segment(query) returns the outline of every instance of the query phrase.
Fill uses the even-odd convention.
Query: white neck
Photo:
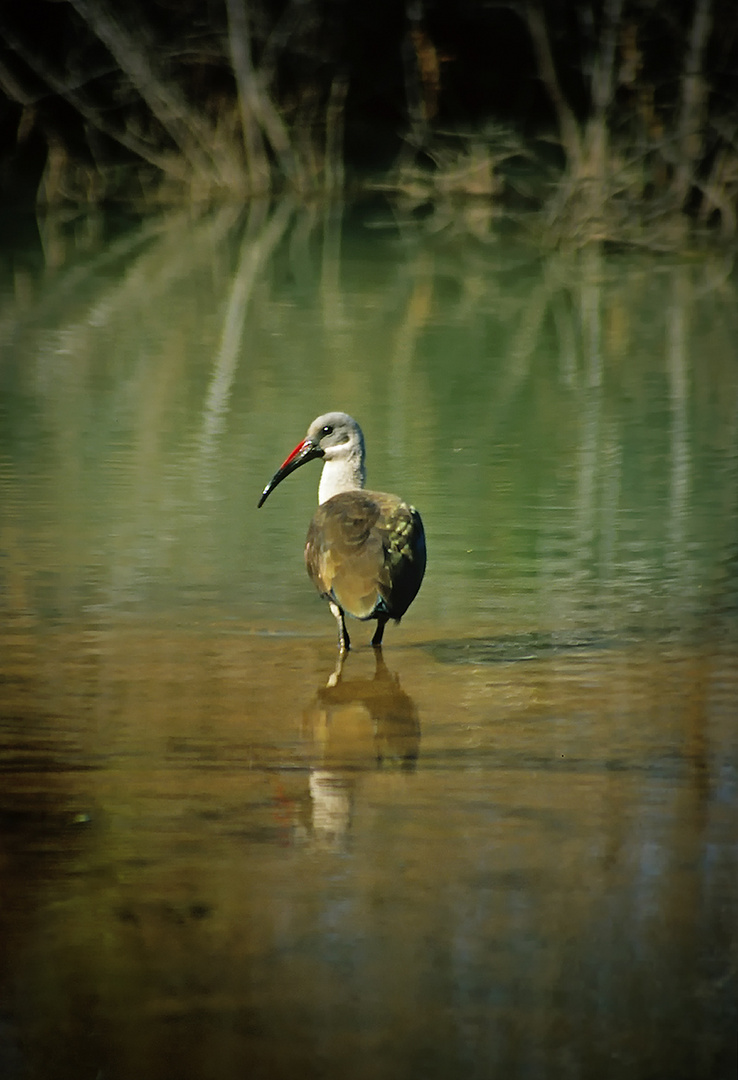
[[[357,446],[356,451],[338,456],[325,458],[321,475],[318,494],[319,504],[322,504],[335,495],[347,491],[363,489],[365,481],[365,473],[362,453]]]

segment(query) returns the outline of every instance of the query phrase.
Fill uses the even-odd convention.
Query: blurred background
[[[737,186],[738,14],[727,0],[640,3],[621,0],[548,6],[529,0],[500,4],[474,0],[379,0],[366,9],[347,0],[222,0],[121,5],[110,0],[33,1],[4,7],[0,17],[0,186],[13,203],[34,194],[43,207],[126,205],[146,209],[178,202],[198,205],[283,191],[315,196],[378,187],[401,199],[406,210],[428,214],[448,199],[475,196],[481,204],[542,213],[539,230],[559,236],[665,246],[680,242],[688,223],[730,239],[735,235]]]

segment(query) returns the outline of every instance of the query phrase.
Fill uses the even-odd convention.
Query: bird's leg
[[[340,607],[331,600],[329,604],[331,611],[336,619],[338,624],[338,644],[339,654],[344,654],[350,650],[350,638],[346,627],[344,613]]]
[[[335,670],[330,675],[326,684],[326,688],[334,688],[341,682],[343,668],[347,653],[339,651],[336,662]]]
[[[371,643],[374,648],[381,648],[382,641],[384,630],[387,620],[386,616],[379,615],[377,618],[377,627],[373,637]]]
[[[392,677],[386,666],[381,647],[377,647],[374,652],[375,658],[375,667],[374,680],[383,683],[392,682]]]

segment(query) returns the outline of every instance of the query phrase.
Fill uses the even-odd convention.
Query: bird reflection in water
[[[373,678],[343,679],[342,660],[327,685],[318,691],[315,699],[304,711],[304,728],[314,745],[314,762],[310,772],[311,830],[314,840],[324,846],[339,847],[350,831],[356,785],[362,772],[387,767],[409,772],[415,768],[419,754],[420,726],[417,708],[412,698],[401,688],[398,676],[389,672],[380,649],[375,651],[375,670]]]

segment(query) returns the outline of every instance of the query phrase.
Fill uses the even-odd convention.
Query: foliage
[[[176,4],[159,0],[137,7],[114,0],[70,0],[67,4],[32,3],[5,7],[0,16],[5,48],[0,55],[0,183],[13,192],[30,173],[41,205],[96,204],[118,200],[143,206],[241,199],[287,189],[300,195],[349,193],[358,186],[380,183],[417,208],[469,195],[505,209],[536,209],[551,237],[588,241],[593,238],[659,246],[682,242],[688,225],[716,226],[723,239],[735,236],[738,195],[738,9],[728,0],[595,0],[588,6],[514,0],[503,6],[468,0],[379,0],[370,10],[345,0],[190,0]]]

